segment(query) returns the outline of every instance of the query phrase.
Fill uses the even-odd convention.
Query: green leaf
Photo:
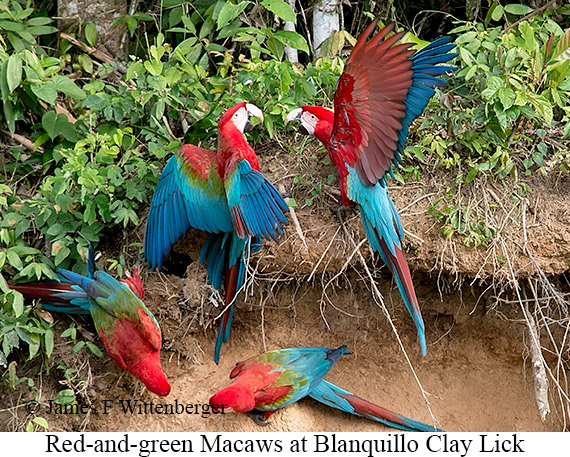
[[[5,100],[3,104],[4,115],[10,132],[13,136],[15,132],[15,117],[12,104],[9,100]]]
[[[536,111],[544,120],[548,126],[552,124],[553,118],[553,108],[550,102],[544,98],[540,96],[536,96],[534,95],[528,94],[530,101]]]
[[[3,103],[4,102],[8,101],[8,98],[10,94],[10,91],[7,82],[7,74],[6,76],[7,68],[7,61],[5,61],[0,64],[0,87],[2,99]]]
[[[15,291],[12,307],[13,311],[14,309],[14,314],[16,318],[22,315],[24,308],[23,297],[20,293],[16,292]]]
[[[91,108],[97,111],[98,111],[104,108],[107,104],[107,102],[104,97],[101,96],[97,94],[91,94],[83,101],[83,105],[86,107]]]
[[[38,353],[40,346],[39,344],[30,344],[29,347],[29,360],[33,359]]]
[[[45,419],[41,417],[34,417],[36,418],[32,419],[32,422],[38,425],[46,430],[48,430],[49,427],[47,422],[46,419]]]
[[[163,63],[159,60],[149,60],[144,62],[144,66],[147,71],[154,76],[160,75],[162,72],[163,67]]]
[[[86,98],[85,92],[81,89],[69,78],[65,76],[57,75],[53,77],[53,81],[55,84],[56,89],[62,92],[66,95],[79,100],[82,100]]]
[[[49,329],[48,328],[45,332],[44,336],[45,342],[45,351],[48,358],[50,357],[53,351],[54,345],[54,334],[53,330]]]
[[[525,5],[519,4],[509,4],[504,7],[504,9],[507,13],[519,16],[523,16],[533,11],[533,9]]]
[[[79,140],[78,134],[76,130],[75,125],[69,122],[64,114],[59,115],[64,117],[65,121],[61,127],[61,133],[65,139],[71,142],[75,143]]]
[[[533,155],[533,159],[536,164],[541,167],[543,166],[544,160],[544,155],[540,153],[536,153]]]
[[[79,341],[79,342],[75,344],[71,352],[73,354],[74,354],[81,350],[85,345],[85,341]]]
[[[18,55],[14,54],[9,57],[6,69],[6,77],[8,88],[11,94],[20,84],[22,75],[22,60]]]
[[[53,105],[57,98],[57,90],[54,83],[51,81],[46,81],[41,83],[34,83],[31,85],[31,89],[34,94],[43,101]]]
[[[502,88],[498,90],[498,95],[501,102],[505,110],[509,109],[514,104],[515,100],[515,95],[514,91],[510,88]]]
[[[237,4],[233,4],[229,2],[224,3],[223,7],[222,7],[218,16],[217,23],[217,30],[219,30],[231,22],[235,19],[249,6],[250,2],[249,1],[245,1]]]
[[[551,53],[549,60],[565,60],[570,59],[570,27],[560,39],[557,45]]]
[[[296,25],[296,16],[294,11],[289,4],[282,0],[261,0],[261,5],[282,19],[286,21],[292,22]]]
[[[7,31],[18,32],[22,32],[26,30],[26,28],[23,24],[16,22],[8,21],[4,20],[0,20],[0,29],[6,30]]]
[[[6,293],[10,290],[6,281],[2,274],[0,272],[0,291],[4,292],[2,293]]]
[[[23,33],[25,33],[29,34],[33,37],[35,35],[45,35],[54,33],[58,32],[58,29],[54,27],[50,26],[36,26],[34,27],[28,27],[25,32],[24,32],[20,32],[20,36],[24,37],[23,36]],[[30,42],[29,38],[27,41]]]
[[[61,333],[61,336],[62,338],[71,337],[72,340],[75,340],[76,336],[76,328],[74,327],[69,327]]]
[[[504,11],[504,9],[501,5],[497,4],[496,5],[492,12],[492,16],[491,16],[494,21],[499,21],[503,15]]]
[[[477,167],[472,167],[466,177],[465,182],[467,184],[473,181],[477,175],[479,170]]]
[[[42,125],[44,129],[48,134],[53,141],[59,134],[59,132],[56,127],[57,114],[53,111],[47,111],[42,117]]]
[[[23,268],[23,264],[18,254],[11,248],[6,251],[7,259],[9,264],[18,270],[20,270]]]
[[[103,357],[103,354],[99,348],[93,343],[88,341],[87,343],[86,341],[86,345],[90,352],[92,352],[95,356],[99,357]]]
[[[173,27],[178,24],[181,20],[183,15],[183,11],[182,6],[178,6],[170,11],[169,18],[169,23],[170,27]]]
[[[56,237],[60,235],[66,231],[65,227],[61,224],[57,223],[53,225],[47,230],[46,234],[51,236],[52,237]]]
[[[51,23],[52,19],[48,17],[35,17],[30,19],[26,22],[28,26],[36,26],[47,25]]]
[[[291,31],[286,31],[282,31],[276,32],[273,36],[278,39],[285,44],[289,44],[293,48],[303,51],[308,54],[309,50],[308,44],[303,36],[295,32]]]
[[[86,54],[80,54],[78,57],[78,62],[84,71],[90,74],[94,73],[93,72],[93,62],[91,58]]]
[[[84,31],[85,37],[90,46],[95,47],[96,47],[97,39],[97,35],[98,35],[96,27],[94,23],[89,22],[85,25],[85,29]]]

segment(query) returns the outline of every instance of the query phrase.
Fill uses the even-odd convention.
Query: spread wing
[[[150,268],[161,268],[163,260],[169,252],[171,248],[191,227],[212,233],[231,232],[233,228],[222,181],[211,161],[210,151],[193,145],[184,145],[177,154],[170,158],[165,167],[153,196],[147,223],[145,238],[145,257]]]
[[[455,45],[447,44],[449,37],[440,38],[417,53],[408,49],[412,44],[396,44],[404,32],[386,38],[395,26],[390,23],[368,41],[378,22],[374,21],[362,34],[346,64],[344,71],[338,81],[334,100],[335,118],[330,147],[339,151],[350,166],[355,168],[362,182],[367,185],[371,185],[382,179],[391,166],[393,160],[398,159],[403,150],[409,127],[413,121],[423,110],[434,93],[433,87],[446,83],[436,77],[450,71],[452,67],[436,65],[454,58],[456,54],[448,54]]]

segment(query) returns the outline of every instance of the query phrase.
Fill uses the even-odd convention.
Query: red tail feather
[[[64,292],[73,292],[72,286],[58,283],[49,284],[51,283],[34,283],[14,284],[10,281],[8,281],[8,287],[19,292],[27,299],[35,300],[36,299],[46,301],[54,300],[54,294]]]
[[[338,396],[344,399],[353,407],[355,412],[367,418],[380,418],[405,427],[409,427],[408,421],[400,415],[368,401],[362,398],[352,394],[345,394],[341,392],[336,392]]]

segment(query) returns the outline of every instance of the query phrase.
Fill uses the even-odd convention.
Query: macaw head
[[[161,396],[168,396],[171,390],[171,387],[167,378],[161,367],[160,355],[160,351],[151,351],[143,355],[133,364],[127,367],[128,371],[145,384],[149,391]]]
[[[285,120],[285,125],[290,122],[296,120],[300,121],[299,131],[303,134],[316,136],[319,140],[326,144],[331,136],[334,122],[334,113],[330,110],[326,108],[313,106],[303,106],[303,107],[295,109],[288,114]]]
[[[230,123],[234,125],[236,129],[242,133],[250,131],[253,127],[250,121],[251,116],[258,118],[263,123],[263,115],[260,109],[256,106],[250,103],[242,102],[227,110],[220,119],[219,126],[222,127]]]
[[[226,411],[245,412],[252,411],[255,407],[255,400],[252,392],[248,389],[237,383],[235,383],[219,391],[210,398],[209,403],[212,406],[219,406],[224,405]]]
[[[142,300],[144,300],[145,290],[144,292],[143,281],[139,271],[139,267],[135,266],[130,274],[127,270],[126,273],[126,277],[120,281],[124,282],[131,289],[136,296]]]

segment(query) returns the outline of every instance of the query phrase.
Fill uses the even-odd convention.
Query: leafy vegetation
[[[432,103],[431,114],[425,117],[419,129],[421,137],[418,143],[408,148],[408,155],[422,162],[425,156],[436,157],[440,166],[458,171],[453,186],[468,184],[478,178],[491,179],[512,178],[517,186],[519,174],[545,173],[552,168],[567,172],[568,140],[570,136],[570,108],[566,105],[570,95],[570,79],[568,69],[570,65],[570,30],[565,31],[551,17],[561,11],[547,10],[543,16],[536,16],[527,20],[521,17],[533,11],[524,5],[501,5],[494,1],[483,22],[456,22],[456,27],[450,32],[457,34],[458,62],[459,68],[455,74],[453,84],[448,93]],[[429,210],[439,221],[447,238],[456,233],[463,234],[466,245],[488,244],[494,235],[494,231],[471,217],[469,211],[454,203],[454,199],[448,195],[445,202],[441,199]],[[402,168],[406,175],[419,174],[418,165]],[[562,14],[570,13],[566,7]]]

